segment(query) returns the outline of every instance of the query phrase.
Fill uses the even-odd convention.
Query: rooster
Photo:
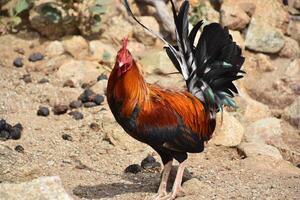
[[[154,199],[174,199],[184,192],[181,186],[183,173],[186,165],[187,153],[201,153],[204,149],[204,144],[212,137],[216,124],[216,113],[223,110],[223,105],[237,107],[232,97],[239,92],[232,81],[243,77],[241,67],[244,61],[240,48],[233,40],[227,29],[216,23],[212,23],[204,27],[198,42],[194,45],[197,32],[201,29],[203,22],[198,22],[189,33],[188,22],[189,1],[184,1],[179,10],[178,15],[171,0],[172,10],[176,27],[177,45],[173,46],[158,35],[139,22],[134,16],[127,1],[125,0],[125,6],[133,19],[147,30],[161,39],[165,44],[166,53],[178,71],[183,77],[186,83],[187,91],[181,91],[163,88],[159,86],[146,83],[144,78],[136,62],[127,48],[128,38],[123,39],[123,44],[116,57],[116,62],[108,80],[107,93],[108,104],[116,120],[127,133],[138,141],[148,144],[159,154],[164,165],[161,182],[157,193]],[[166,190],[167,182],[174,158],[179,162],[177,174],[173,186],[172,192],[168,195]]]

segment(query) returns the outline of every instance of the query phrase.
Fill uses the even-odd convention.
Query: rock
[[[53,41],[49,43],[45,50],[46,52],[46,54],[49,58],[57,56],[64,54],[65,50],[63,45],[62,42],[55,40],[57,41]]]
[[[5,130],[1,130],[0,133],[0,140],[5,141],[9,139],[10,137],[10,132],[9,132]]]
[[[66,52],[70,53],[75,59],[82,59],[86,58],[89,54],[89,46],[87,41],[81,36],[69,36],[64,38],[62,43],[64,48]]]
[[[30,74],[27,74],[23,75],[21,79],[26,83],[31,83],[32,81],[31,75]]]
[[[160,172],[161,168],[161,164],[158,162],[156,160],[153,156],[148,155],[145,159],[142,160],[141,165],[142,168],[147,171],[154,172]]]
[[[279,55],[279,56],[287,58],[295,58],[299,57],[300,53],[300,49],[299,45],[296,40],[293,39],[288,37],[285,37],[285,43],[284,47],[280,50]]]
[[[21,138],[21,130],[15,127],[13,127],[10,131],[10,139],[17,140]]]
[[[71,135],[67,134],[63,134],[62,137],[62,139],[69,141],[73,141],[73,139]]]
[[[286,108],[285,109],[284,116],[290,123],[291,124],[294,126],[299,128],[300,126],[300,97],[297,97],[293,103],[289,106]]]
[[[23,146],[19,145],[18,144],[15,148],[15,152],[16,151],[20,153],[24,153],[24,149],[25,150]]]
[[[13,126],[9,124],[3,119],[1,119],[0,122],[0,140],[6,141],[4,140],[12,139],[17,140],[21,138],[21,133],[23,129],[22,125],[19,123]]]
[[[290,20],[288,27],[288,31],[287,31],[291,38],[292,38],[297,41],[300,46],[300,21],[296,20]]]
[[[254,3],[250,2],[242,2],[238,4],[239,7],[245,12],[246,12],[249,17],[253,16],[253,13],[254,15],[256,9],[256,5]]]
[[[250,21],[250,17],[248,16],[246,12],[237,6],[235,6],[223,4],[220,11],[221,13],[221,23],[223,26],[227,26],[229,29],[236,30],[242,30],[248,25]]]
[[[233,41],[237,43],[241,48],[242,49],[246,48],[245,47],[245,43],[244,39],[239,31],[232,31],[230,30],[229,32],[232,37],[233,37]]]
[[[145,45],[146,45],[150,46],[155,44],[156,40],[156,37],[146,31],[140,25],[136,25],[138,26],[133,30],[133,35],[137,40],[137,41],[141,42]],[[139,17],[140,22],[148,27],[151,27],[151,31],[152,30],[157,33],[159,33],[160,29],[160,27],[158,23],[154,17],[150,16],[143,16]]]
[[[98,106],[97,105],[97,104],[93,102],[87,102],[85,103],[84,104],[85,109],[86,108],[90,108]]]
[[[248,157],[255,157],[259,155],[268,156],[272,157],[276,159],[283,159],[282,155],[281,155],[279,150],[276,147],[269,145],[261,143],[253,142],[247,143],[249,142],[244,142],[239,145],[238,146],[238,150],[241,155]]]
[[[94,122],[92,122],[89,127],[93,130],[95,131],[99,131],[100,129],[100,125]]]
[[[97,81],[105,80],[109,80],[108,79],[107,75],[103,74],[102,74],[97,77]]]
[[[76,120],[80,120],[84,118],[84,116],[81,112],[77,111],[72,111],[68,114],[70,115]]]
[[[68,195],[64,189],[62,185],[62,183],[59,177],[58,177],[52,176],[54,177],[40,177],[31,181],[27,182],[17,183],[2,183],[0,189],[0,193],[2,198],[5,199],[37,199],[50,200],[54,199],[67,200],[72,200],[71,196]]]
[[[299,77],[300,75],[300,59],[294,59],[288,66],[285,72],[285,75],[289,77]]]
[[[74,88],[76,87],[74,82],[71,80],[66,80],[63,85],[63,87],[67,87]]]
[[[21,55],[24,55],[25,54],[25,50],[22,48],[17,47],[13,49],[15,50],[14,51]]]
[[[23,58],[19,57],[18,57],[13,61],[13,65],[18,68],[24,67],[23,66]]]
[[[299,15],[300,13],[300,0],[289,0],[288,3],[288,9],[289,13],[291,13],[293,15]]]
[[[53,107],[53,111],[55,115],[61,115],[66,113],[68,109],[68,106],[66,105],[56,105]]]
[[[266,72],[270,72],[276,70],[275,65],[271,63],[270,59],[267,55],[260,53],[256,55],[256,59],[258,71]]]
[[[140,61],[141,67],[142,65],[142,70],[147,73],[165,74],[173,72],[176,70],[172,63],[165,52],[166,51],[151,51],[153,52],[148,52],[148,53],[144,55]]]
[[[106,30],[102,33],[101,37],[106,40],[109,41],[121,41],[124,37],[128,37],[130,38],[133,34],[133,26],[126,20],[121,16],[116,16],[109,19],[112,21],[109,21],[106,23],[110,25],[108,27],[103,30]]]
[[[204,20],[208,22],[208,23],[215,22],[219,22],[220,20],[220,14],[217,10],[213,8],[211,3],[208,1],[201,1],[200,4],[198,0],[197,2],[197,6],[193,9],[194,15],[191,19],[192,23],[194,24],[201,20]]]
[[[170,173],[167,185],[168,185],[168,189],[171,189],[173,184],[175,180],[178,169],[178,166],[175,166],[173,165]],[[192,175],[186,167],[183,174],[182,183],[183,183],[193,178]]]
[[[68,80],[72,80],[75,84],[79,86],[83,83],[85,83],[96,80],[98,76],[98,74],[104,73],[104,69],[103,68],[99,68],[99,64],[96,62],[86,61],[82,61],[70,60],[62,65],[57,72],[57,76],[61,78],[61,79],[65,81]]]
[[[223,121],[221,125],[220,118],[221,117],[217,118],[217,125],[212,139],[211,140],[212,143],[216,145],[221,145],[225,146],[232,147],[236,146],[240,144],[243,136],[244,134],[244,128],[238,120],[234,117],[229,114],[225,111],[223,113]]]
[[[281,32],[274,28],[269,25],[262,20],[252,18],[248,29],[246,35],[245,45],[248,49],[259,52],[268,53],[278,53],[283,47],[285,43],[283,35]],[[260,27],[265,27],[263,28]]]
[[[49,80],[45,78],[43,78],[39,80],[38,83],[41,84],[49,83]]]
[[[51,2],[47,1],[36,1],[33,9],[30,9],[29,20],[32,27],[36,30],[42,35],[50,39],[56,39],[60,38],[65,35],[74,34],[78,33],[77,24],[75,18],[75,16],[72,16],[67,13],[68,8],[67,10],[58,5],[55,1]],[[45,15],[45,10],[46,10],[49,9],[54,13],[51,14],[57,14],[60,16],[53,21],[53,18],[48,15]]]
[[[78,100],[76,100],[72,101],[69,105],[69,106],[71,109],[75,109],[81,107],[82,106],[82,102]]]
[[[137,55],[142,55],[146,50],[146,48],[144,44],[139,42],[131,41],[128,44],[128,48],[127,46],[128,50],[133,54],[131,55],[139,56]]]
[[[33,53],[29,56],[28,60],[31,62],[36,62],[44,59],[44,55],[39,52],[35,52],[37,53]]]
[[[92,91],[94,90],[89,89],[85,89],[83,93],[78,97],[78,101],[79,100],[84,103],[88,102],[92,102],[93,95],[94,95],[96,94]]]
[[[126,173],[131,173],[136,174],[142,171],[142,169],[140,165],[136,164],[131,164],[133,165],[129,165],[124,171]]]
[[[40,116],[45,116],[43,117],[49,116],[50,111],[49,110],[47,107],[40,106],[37,112],[37,115]]]
[[[115,58],[117,53],[115,49],[110,45],[106,44],[99,40],[94,40],[89,42],[89,49],[91,54],[91,58],[98,61],[102,61],[110,62],[114,61]]]
[[[96,93],[101,95],[105,95],[106,93],[107,88],[108,80],[103,80],[99,81],[94,85],[91,87],[91,90],[95,91]]]
[[[267,118],[256,121],[249,125],[246,129],[244,138],[246,142],[254,143],[269,144],[276,146],[277,145],[282,145],[283,141],[282,140],[282,136],[283,132],[281,124],[281,120],[278,119],[273,117],[269,117],[271,118]]]
[[[102,95],[98,95],[98,94],[94,96],[93,95],[92,101],[97,105],[99,105],[103,103],[104,101],[104,96]]]

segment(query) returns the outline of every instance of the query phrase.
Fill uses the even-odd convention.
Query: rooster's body
[[[237,90],[232,81],[242,77],[237,75],[244,61],[240,49],[233,41],[227,30],[215,23],[205,26],[197,45],[194,46],[195,37],[203,22],[198,23],[188,35],[188,29],[187,16],[189,5],[186,0],[182,6],[177,17],[173,4],[174,19],[176,24],[177,42],[178,46],[173,46],[166,42],[167,45],[166,50],[168,55],[177,69],[183,76],[187,84],[188,91],[179,92],[174,90],[164,89],[158,86],[146,83],[140,71],[127,48],[127,38],[123,42],[123,46],[118,53],[115,66],[111,74],[108,82],[107,93],[108,102],[111,110],[115,118],[127,133],[136,139],[149,145],[160,155],[165,166],[163,173],[162,180],[156,199],[160,199],[166,196],[166,182],[168,178],[172,164],[174,158],[180,163],[173,188],[173,192],[169,198],[174,199],[181,191],[181,182],[185,161],[187,158],[187,153],[198,153],[203,151],[204,147],[204,142],[210,139],[215,127],[216,121],[215,117],[217,112],[221,110],[223,105],[234,106],[234,101],[230,99]],[[131,12],[126,0],[127,9]]]

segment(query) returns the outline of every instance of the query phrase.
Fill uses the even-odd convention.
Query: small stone
[[[26,54],[25,53],[25,50],[21,48],[14,48],[14,51],[22,55]]]
[[[76,120],[80,120],[84,118],[83,114],[78,111],[72,111],[68,114],[70,115]]]
[[[102,95],[95,95],[93,98],[93,102],[98,105],[99,105],[104,102],[104,96]]]
[[[67,134],[63,134],[62,137],[63,139],[69,141],[73,141],[73,139],[71,135]]]
[[[297,164],[297,167],[300,168],[300,164]]]
[[[69,106],[71,109],[75,109],[81,107],[82,106],[82,102],[78,100],[76,100],[72,101],[69,105]]]
[[[100,125],[94,122],[93,121],[90,125],[90,128],[95,131],[99,131],[100,129]]]
[[[18,130],[23,131],[23,127],[21,123],[18,123],[14,125],[13,128],[20,129]]]
[[[16,151],[20,153],[24,153],[24,149],[25,150],[23,146],[19,145],[18,144],[15,148],[15,152]]]
[[[93,102],[86,102],[85,104],[84,102],[84,107],[89,108],[97,106],[97,104]]]
[[[21,57],[17,57],[13,62],[13,65],[18,68],[24,67],[23,66],[23,59]]]
[[[84,90],[84,92],[79,96],[78,100],[82,101],[83,103],[90,102],[92,101],[92,97],[94,94],[94,92],[92,90],[88,89]]]
[[[108,79],[107,75],[103,74],[102,74],[97,77],[97,81],[105,80],[109,80]]]
[[[63,87],[66,87],[75,88],[75,84],[72,80],[68,80],[64,82]]]
[[[4,141],[10,138],[10,133],[9,132],[5,130],[1,130],[0,133],[0,140],[3,140]]]
[[[144,164],[143,169],[147,171],[154,172],[159,172],[161,169],[161,164],[159,162],[156,162],[152,163],[148,163]]]
[[[57,115],[65,114],[67,112],[68,108],[68,106],[66,105],[55,105],[53,109],[54,114]]]
[[[127,173],[131,173],[136,174],[142,171],[142,169],[140,165],[136,164],[131,164],[133,165],[130,165],[126,168],[124,172]]]
[[[26,83],[31,83],[32,81],[31,75],[30,74],[26,74],[22,76],[24,77],[20,78]]]
[[[39,80],[38,83],[41,84],[49,83],[49,80],[45,78],[43,78]]]
[[[156,160],[153,156],[148,155],[147,157],[143,159],[141,163],[141,167],[144,168],[145,165],[149,163],[153,163],[157,161]]]
[[[16,140],[20,139],[21,137],[21,130],[17,128],[13,127],[10,131],[10,138]]]
[[[38,109],[37,114],[39,116],[44,116],[45,117],[49,115],[49,113],[50,113],[48,108],[46,107],[41,107],[43,106],[39,107],[39,111]]]
[[[1,119],[0,122],[0,130],[4,130],[6,123],[7,122],[3,119]]]
[[[29,56],[28,60],[32,62],[34,62],[42,60],[44,57],[41,53],[37,52],[38,53],[33,53]]]

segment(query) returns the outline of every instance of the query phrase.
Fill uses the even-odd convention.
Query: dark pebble
[[[91,87],[93,85],[90,83],[83,83],[81,86],[82,89],[85,89]]]
[[[39,107],[39,111],[38,109],[37,114],[39,116],[45,116],[43,117],[49,116],[50,111],[49,110],[47,107]]]
[[[155,162],[151,163],[146,163],[143,165],[143,169],[147,170],[156,171],[160,171],[161,167],[161,164],[158,162]]]
[[[300,168],[300,164],[297,164],[297,167]]]
[[[103,74],[102,74],[97,77],[97,81],[106,80],[108,79],[107,75]]]
[[[13,65],[18,68],[24,67],[23,66],[23,59],[21,57],[17,57],[13,62]]]
[[[21,123],[18,123],[14,125],[13,128],[16,128],[20,130],[21,131],[23,131],[23,127]]]
[[[40,84],[50,83],[49,82],[49,80],[45,78],[43,78],[37,82]]]
[[[28,60],[32,62],[34,62],[42,60],[44,58],[43,54],[42,54],[38,52],[39,53],[33,53],[29,56]]]
[[[4,141],[10,138],[10,133],[9,132],[5,130],[1,130],[0,133],[0,140],[3,140]]]
[[[142,169],[140,165],[136,164],[131,164],[133,165],[130,165],[126,168],[124,172],[127,173],[131,173],[136,174],[142,171]]]
[[[73,111],[68,114],[70,115],[76,120],[80,120],[84,118],[83,114],[78,111]]]
[[[73,139],[71,135],[67,134],[63,134],[62,137],[63,139],[69,141],[73,141]]]
[[[26,83],[31,83],[32,81],[31,75],[30,74],[27,74],[23,75],[21,79]]]
[[[93,97],[93,102],[97,104],[98,105],[99,105],[104,102],[104,96],[102,95],[96,95],[94,96]]]
[[[156,161],[156,159],[152,156],[148,155],[147,157],[142,160],[141,165],[143,169],[144,167],[144,165],[150,163],[155,163]]]
[[[88,89],[84,90],[84,92],[79,96],[78,100],[82,101],[84,103],[92,101],[92,96],[93,98],[94,92],[92,90]]]
[[[17,128],[15,128],[13,127],[10,131],[10,138],[16,140],[20,139],[21,137],[21,130]]]
[[[75,88],[75,84],[72,80],[68,80],[64,82],[63,87],[66,87]]]
[[[74,100],[76,101],[72,101],[69,105],[70,108],[74,109],[78,108],[82,106],[82,102],[78,100]]]
[[[97,104],[93,102],[86,102],[85,104],[84,102],[84,107],[89,108],[91,108],[97,106]]]
[[[19,145],[18,144],[15,148],[15,152],[16,151],[20,153],[24,153],[24,149],[25,150],[23,146]]]
[[[90,128],[95,131],[99,131],[100,129],[100,125],[94,122],[93,121],[90,125]]]
[[[56,105],[53,107],[53,111],[55,115],[59,115],[64,114],[68,111],[68,106],[66,105]]]
[[[3,119],[1,119],[0,122],[0,131],[5,129],[6,123],[7,122]]]

